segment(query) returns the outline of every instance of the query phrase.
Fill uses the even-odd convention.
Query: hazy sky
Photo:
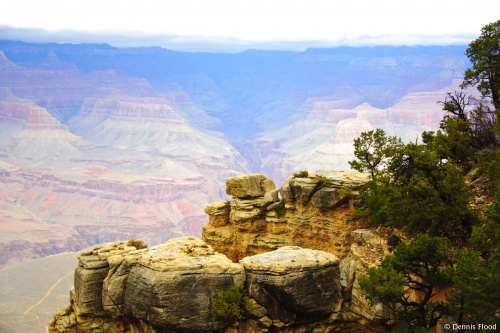
[[[303,46],[365,45],[382,44],[432,44],[467,43],[479,35],[481,27],[500,18],[500,1],[488,0],[477,0],[465,2],[454,0],[290,0],[74,0],[13,0],[4,2],[0,11],[0,38],[46,39],[56,38],[55,42],[102,41],[117,45],[152,44],[162,46],[192,47],[212,44],[249,46],[266,44],[268,48],[284,48],[288,45]],[[48,38],[47,31],[53,34]]]

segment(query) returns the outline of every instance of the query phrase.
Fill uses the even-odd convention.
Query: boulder
[[[286,246],[274,251],[245,258],[239,262],[245,267],[249,295],[262,307],[266,309],[265,315],[270,318],[275,326],[292,323],[301,323],[312,322],[327,317],[333,313],[340,311],[341,296],[340,296],[338,258],[334,255],[324,252],[292,246]]]
[[[212,203],[206,206],[204,210],[207,215],[209,215],[209,224],[215,227],[220,227],[226,225],[229,221],[229,214],[230,210],[229,206],[229,202],[224,200],[220,200]]]
[[[230,202],[230,219],[235,222],[237,222],[256,219],[261,215],[263,211],[261,205],[263,198],[259,197],[257,198],[242,199],[240,198],[233,198]]]
[[[357,172],[350,172],[327,170],[321,170],[310,174],[306,177],[291,177],[287,179],[280,190],[281,196],[287,203],[296,202],[300,202],[304,204],[311,203],[314,207],[324,209],[331,209],[344,202],[349,199],[349,196],[354,196],[357,192],[356,190],[369,181],[369,175]]]
[[[339,190],[326,185],[318,189],[313,195],[310,200],[312,205],[317,208],[321,208],[325,209],[332,208],[342,203],[347,201],[349,199],[345,195],[339,192]]]
[[[226,181],[226,193],[234,197],[239,198],[259,197],[264,196],[265,193],[277,189],[273,181],[265,176],[261,174],[245,174],[239,176],[228,178]]]
[[[384,242],[384,241],[381,237],[372,232],[374,231],[370,229],[357,229],[352,232],[353,242],[359,245],[372,245],[381,249]]]
[[[275,189],[265,193],[260,205],[262,209],[266,209],[269,206],[279,201],[279,190]]]
[[[225,290],[235,284],[243,284],[245,279],[243,266],[231,262],[226,256],[217,253],[202,241],[194,237],[184,237],[170,240],[140,253],[109,257],[110,268],[103,292],[106,311],[113,316],[125,315],[147,321],[153,326],[183,331],[212,330],[220,329],[229,325],[227,321],[215,317],[211,312],[211,305],[217,289]]]
[[[115,255],[136,251],[138,247],[142,248],[146,247],[145,243],[139,240],[132,240],[128,241],[117,242],[95,247],[91,250],[82,252],[79,258],[79,264],[75,271],[74,279],[75,295],[75,301],[79,315],[84,315],[100,317],[108,316],[102,305],[102,294],[103,282],[108,274],[109,270],[108,258]]]

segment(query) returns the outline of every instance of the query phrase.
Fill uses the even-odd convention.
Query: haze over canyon
[[[216,53],[186,53],[157,48],[116,48],[103,44],[33,44],[10,41],[0,41],[0,230],[0,268],[23,259],[82,249],[95,244],[138,237],[153,245],[175,236],[200,234],[201,227],[207,220],[202,208],[209,203],[224,198],[225,178],[248,172],[260,172],[273,179],[278,187],[293,171],[330,169],[347,170],[353,151],[352,142],[361,132],[379,127],[406,140],[415,140],[423,130],[436,130],[443,115],[438,100],[458,87],[467,64],[463,46],[390,47],[315,49],[299,52],[251,50],[236,54]]]

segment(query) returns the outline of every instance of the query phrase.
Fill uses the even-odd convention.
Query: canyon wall
[[[435,102],[457,87],[467,65],[463,46],[396,48],[391,47],[312,49],[301,52],[249,51],[236,54],[181,53],[157,48],[115,48],[108,45],[34,44],[0,40],[0,229],[0,268],[26,258],[33,258],[139,235],[151,245],[182,235],[200,235],[204,220],[203,208],[212,201],[228,199],[222,188],[226,178],[250,172],[264,173],[281,185],[290,174],[299,170],[348,169],[347,161],[353,158],[352,142],[361,132],[379,127],[406,140],[413,140],[424,130],[436,130],[442,115],[441,107]],[[279,232],[279,221],[273,227]]]
[[[84,74],[74,70],[27,69],[12,65],[3,67],[0,83],[0,226],[2,233],[0,240],[0,268],[17,261],[69,251],[77,251],[96,244],[130,238],[139,233],[149,244],[158,244],[170,238],[185,235],[199,235],[204,221],[203,208],[206,203],[220,198],[220,190],[226,178],[249,168],[246,160],[217,133],[194,128],[189,122],[187,114],[197,114],[198,122],[206,126],[215,121],[194,106],[184,92],[161,94],[143,80],[124,78],[112,72]]]

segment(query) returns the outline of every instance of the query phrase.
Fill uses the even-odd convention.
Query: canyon
[[[150,247],[172,238],[190,235],[200,237],[208,219],[203,209],[212,202],[229,199],[224,190],[226,179],[251,172],[265,174],[280,187],[292,173],[302,170],[349,170],[347,161],[353,158],[352,141],[363,131],[380,128],[407,141],[416,139],[423,130],[437,130],[443,113],[437,101],[444,99],[446,92],[457,89],[468,63],[464,46],[376,47],[313,49],[297,52],[250,50],[238,53],[199,53],[177,52],[154,47],[118,48],[103,44],[36,44],[3,40],[0,46],[0,268],[9,268],[23,261],[87,248],[99,244],[141,237]],[[249,249],[234,249],[228,256],[250,255],[258,246]]]

